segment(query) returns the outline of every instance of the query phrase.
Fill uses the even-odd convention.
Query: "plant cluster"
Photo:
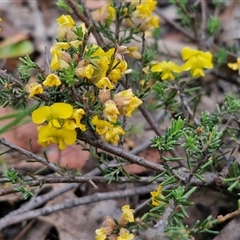
[[[134,210],[128,205],[122,206],[122,215],[118,221],[107,215],[103,228],[96,229],[96,240],[119,240],[146,239],[150,235],[154,239],[191,239],[198,233],[206,233],[216,234],[212,227],[236,215],[235,211],[226,217],[222,216],[214,219],[210,216],[203,222],[197,221],[191,226],[184,225],[184,219],[189,216],[186,208],[195,204],[189,198],[200,186],[207,186],[233,194],[239,209],[239,192],[240,188],[239,177],[240,170],[239,163],[235,161],[239,152],[239,124],[240,94],[226,94],[224,100],[216,106],[216,112],[203,111],[199,113],[198,106],[203,92],[197,81],[226,61],[220,51],[216,56],[205,48],[196,27],[196,20],[191,13],[197,13],[197,8],[187,6],[187,1],[170,1],[176,6],[184,27],[193,31],[198,44],[199,49],[194,49],[186,45],[181,51],[181,55],[175,62],[168,60],[161,61],[158,49],[146,45],[147,37],[159,30],[159,18],[153,14],[157,4],[156,0],[126,1],[111,1],[103,7],[91,13],[87,9],[84,2],[58,0],[57,5],[69,12],[56,19],[58,26],[56,41],[50,50],[51,60],[47,70],[37,65],[28,55],[20,59],[22,64],[19,68],[19,80],[7,75],[0,75],[0,105],[4,107],[9,106],[26,110],[31,105],[31,118],[38,129],[38,143],[45,148],[50,144],[58,144],[60,151],[75,143],[83,144],[85,149],[98,159],[102,180],[110,183],[114,181],[120,183],[126,180],[136,182],[144,181],[144,177],[128,173],[124,168],[125,164],[134,163],[145,167],[155,172],[145,183],[159,183],[149,192],[148,210],[142,216],[134,217]],[[161,162],[156,164],[123,149],[126,134],[132,130],[127,120],[134,115],[134,111],[140,111],[156,135],[149,140],[152,148],[157,149]],[[36,182],[36,177],[24,178],[13,169],[4,173],[5,180],[15,185],[14,191],[23,193],[25,198],[33,196],[34,186],[41,186],[42,182]],[[34,154],[26,153],[34,159],[49,167],[68,181],[78,179],[77,174],[50,163],[45,159],[35,157]],[[205,31],[206,39],[214,36],[221,26],[217,18],[209,18]],[[240,71],[240,57],[236,63],[228,63],[229,70]],[[160,119],[154,120],[152,108],[163,113]],[[83,23],[79,23],[71,18],[74,12]],[[36,73],[36,82],[29,82],[32,72]],[[21,151],[4,140],[0,140],[2,144]],[[89,43],[91,33],[96,38],[96,43]],[[160,124],[168,125],[164,130],[160,130]],[[214,177],[210,179],[205,176],[210,174]],[[225,160],[224,168],[219,164]],[[109,153],[115,160],[108,159]],[[104,150],[107,154],[97,150]]]

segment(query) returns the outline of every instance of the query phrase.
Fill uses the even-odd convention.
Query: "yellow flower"
[[[116,68],[117,69],[114,69],[110,72],[108,76],[111,80],[111,81],[115,83],[120,79],[121,75],[121,74],[120,70]]]
[[[54,103],[53,105],[49,106],[43,106],[33,111],[32,116],[32,121],[36,124],[40,124],[46,121],[50,122],[54,125],[56,125],[55,120],[67,119],[68,118],[72,115],[73,111],[73,107],[69,104],[65,103]]]
[[[204,76],[203,68],[211,69],[213,67],[212,60],[212,54],[209,52],[205,52],[188,48],[189,47],[186,47],[182,49],[182,57],[184,61],[187,61],[182,65],[181,69],[182,71],[186,71],[190,70],[190,73],[193,77]]]
[[[96,86],[100,89],[104,89],[108,88],[109,89],[113,89],[114,87],[114,86],[109,79],[110,78],[105,77],[101,78],[97,83]]]
[[[76,131],[63,128],[58,129],[54,127],[50,127],[49,125],[47,125],[39,127],[38,138],[38,142],[44,147],[46,147],[46,145],[56,143],[59,145],[59,149],[62,150],[66,148],[66,145],[70,145],[74,143],[76,140]]]
[[[128,205],[124,205],[122,208],[123,215],[122,213],[123,218],[129,222],[134,222],[134,216],[133,214],[134,210],[129,208],[131,207]]]
[[[94,72],[93,66],[90,64],[89,64],[85,66],[84,65],[77,68],[76,71],[76,76],[80,78],[81,77],[85,77],[89,79],[91,79],[92,76]]]
[[[61,55],[61,50],[64,50],[62,49],[67,50],[70,46],[71,45],[67,42],[58,42],[54,44],[50,49],[50,51],[52,54],[55,53],[59,55]]]
[[[157,191],[154,191],[150,192],[151,196],[152,204],[154,206],[159,206],[162,202],[160,200],[156,199],[156,197],[160,197],[160,198],[164,199],[164,197],[161,192],[162,188],[161,184],[160,186],[159,184]]]
[[[150,17],[153,11],[154,10],[157,3],[156,1],[152,0],[144,0],[146,1],[141,1],[141,5],[140,3],[136,8],[138,12],[138,17],[142,18],[146,17]]]
[[[104,120],[100,120],[96,114],[92,119],[92,121],[91,119],[92,124],[96,126],[96,132],[100,135],[102,135],[106,133],[106,132],[109,128],[112,129],[113,127],[113,125],[108,122]]]
[[[140,32],[141,31],[145,31],[149,28],[151,27],[158,28],[159,26],[159,18],[156,16],[152,16],[154,17],[149,17],[144,20],[139,27]]]
[[[69,15],[62,15],[62,16],[56,19],[57,23],[60,25],[68,26],[69,27],[73,27],[75,23],[71,16]]]
[[[240,58],[237,58],[237,62],[235,63],[228,63],[228,67],[232,69],[233,70],[238,70],[240,75]]]
[[[110,4],[106,4],[105,6],[93,12],[92,13],[92,17],[95,22],[101,22],[102,24],[105,23],[109,26],[111,24],[115,17],[115,8],[113,8]]]
[[[120,135],[124,135],[125,133],[123,129],[119,126],[110,128],[105,132],[104,137],[104,138],[106,141],[115,145],[117,145],[117,143],[118,143],[120,139]]]
[[[67,53],[62,51],[62,50],[66,50],[70,47],[69,43],[65,42],[57,42],[59,43],[55,43],[50,49],[50,51],[52,55],[52,59],[50,65],[51,70],[60,70],[64,68],[68,68],[69,66],[68,62],[66,62],[72,60],[70,59],[69,58],[70,56],[67,57]],[[68,58],[68,61],[67,59]]]
[[[151,71],[154,72],[161,72],[161,78],[162,80],[166,80],[170,79],[173,80],[174,78],[173,72],[178,73],[182,72],[181,71],[180,67],[178,66],[174,63],[170,61],[166,62],[167,61],[163,61],[157,64],[152,66]]]
[[[107,101],[106,101],[104,105],[105,107],[103,113],[104,113],[104,117],[105,117],[111,122],[116,123],[117,119],[120,114],[118,110],[114,101],[110,100],[109,100]]]
[[[57,19],[56,20],[59,26],[58,29],[58,38],[61,40],[65,37],[68,30],[73,28],[73,27],[75,23],[71,16],[69,15],[63,15]]]
[[[119,237],[118,235],[117,240],[130,240],[134,239],[134,235],[132,233],[128,233],[130,232],[126,229],[124,228],[121,228],[119,233]]]
[[[78,127],[79,127],[81,131],[85,131],[86,130],[86,126],[85,125],[80,123],[80,122],[82,118],[84,114],[85,116],[85,111],[82,109],[74,109],[72,114],[69,119],[74,119],[77,126]]]
[[[118,143],[120,138],[119,135],[125,134],[124,130],[119,126],[115,127],[110,123],[104,120],[100,120],[96,114],[92,119],[91,121],[94,126],[96,126],[96,132],[103,137],[104,140],[115,145],[116,144]]]
[[[25,88],[26,92],[29,93],[29,96],[27,97],[31,98],[38,94],[42,94],[43,92],[43,90],[42,85],[35,82],[33,83],[27,84]]]
[[[96,230],[95,232],[96,234],[95,239],[98,240],[106,240],[107,239],[107,235],[106,230],[103,226],[102,228]]]
[[[128,47],[127,50],[128,50],[127,55],[128,55],[136,59],[141,59],[142,55],[141,57],[141,53],[138,52],[138,46],[131,46],[133,47]]]
[[[61,82],[57,75],[53,74],[49,74],[46,78],[44,82],[43,81],[43,85],[49,87],[58,86],[62,83]]]
[[[121,114],[125,116],[130,117],[132,116],[132,112],[140,105],[142,104],[142,101],[137,97],[133,94],[131,89],[127,89],[114,95],[114,102],[115,102],[118,109]]]

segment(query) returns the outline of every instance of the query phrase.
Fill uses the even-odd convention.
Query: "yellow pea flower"
[[[95,115],[92,119],[91,121],[94,126],[96,126],[96,132],[100,135],[102,135],[106,133],[106,132],[109,128],[112,129],[113,127],[113,125],[108,122],[104,120],[99,119],[97,115]]]
[[[86,65],[88,66],[81,66],[76,69],[76,76],[80,78],[81,77],[86,77],[87,79],[91,79],[94,72],[93,66],[90,64]]]
[[[114,101],[120,113],[125,116],[130,117],[132,116],[132,112],[139,106],[142,104],[142,101],[137,97],[133,94],[131,89],[127,89],[114,95]]]
[[[61,55],[61,50],[65,50],[69,49],[70,45],[68,42],[58,42],[54,44],[50,49],[50,51],[52,54],[55,53],[59,55]]]
[[[106,240],[107,238],[107,233],[105,228],[103,227],[98,229],[94,232],[96,233],[95,240]]]
[[[115,17],[115,8],[113,8],[110,4],[106,4],[105,6],[93,12],[92,13],[92,17],[95,22],[98,22],[105,23],[109,26],[111,24]]]
[[[26,92],[29,93],[29,96],[27,97],[31,98],[38,94],[42,94],[43,93],[43,89],[41,84],[39,84],[36,82],[28,84],[27,84],[25,88]]]
[[[134,222],[134,216],[133,214],[134,210],[129,208],[131,207],[128,205],[124,205],[122,208],[122,212],[123,212],[122,214],[123,218],[129,222]]]
[[[112,144],[117,145],[117,143],[118,143],[120,139],[120,135],[124,135],[125,133],[125,131],[119,126],[116,127],[108,128],[109,129],[105,132],[104,137],[105,141],[106,141]]]
[[[114,86],[109,79],[110,78],[104,77],[102,78],[96,83],[96,87],[98,87],[100,89],[108,89],[106,88],[110,89],[113,89],[114,87]]]
[[[212,54],[209,52],[205,52],[193,49],[191,49],[187,47],[184,47],[181,52],[183,60],[186,61],[181,67],[182,72],[183,71],[187,71],[190,70],[190,73],[193,77],[204,76],[203,68],[211,69],[213,67],[212,60]]]
[[[138,12],[138,17],[142,18],[146,17],[150,17],[153,11],[154,10],[157,3],[156,1],[152,0],[144,0],[146,1],[141,1],[141,5],[140,3],[136,8]]]
[[[105,117],[111,122],[116,123],[117,119],[120,114],[118,110],[114,101],[110,100],[109,100],[105,102],[104,107],[105,107],[103,113],[104,113],[104,117]]]
[[[130,46],[132,47],[127,47],[127,51],[129,51],[125,53],[131,57],[135,58],[136,59],[141,59],[141,57],[142,57],[140,52],[138,50],[138,46]]]
[[[128,233],[130,232],[126,229],[124,228],[121,228],[119,233],[119,237],[118,235],[117,240],[130,240],[134,239],[134,235],[132,233]]]
[[[238,71],[240,75],[240,58],[237,58],[237,62],[235,63],[228,63],[228,67],[232,69],[233,70],[238,70]]]
[[[173,72],[174,73],[179,73],[181,72],[181,68],[174,63],[170,61],[166,62],[167,61],[163,61],[157,64],[152,66],[151,69],[152,72],[161,72],[161,79],[163,80],[167,80],[169,79],[173,80],[174,78]]]
[[[49,125],[47,125],[39,127],[38,131],[38,143],[45,147],[49,144],[57,143],[59,145],[59,149],[62,150],[66,148],[66,145],[72,145],[76,140],[77,135],[75,130],[71,130],[63,128],[58,129],[54,127],[50,127]]]
[[[72,29],[75,24],[75,23],[71,16],[69,15],[63,15],[57,19],[56,20],[59,26],[58,29],[58,38],[61,40],[65,37],[68,30],[68,29]]]
[[[164,197],[161,192],[162,191],[162,187],[163,186],[159,185],[157,191],[154,191],[150,192],[151,196],[152,204],[154,206],[159,206],[162,202],[155,198],[158,197],[165,199],[164,198]]]
[[[159,26],[159,18],[156,16],[152,16],[154,17],[149,17],[144,20],[139,27],[139,30],[144,31],[145,31],[149,28],[151,27],[158,28]]]
[[[67,53],[62,51],[62,50],[66,50],[70,47],[69,43],[65,42],[57,42],[59,43],[55,43],[50,49],[50,51],[52,55],[52,57],[50,65],[51,70],[60,70],[64,68],[68,68],[69,67],[69,63],[68,62],[72,59],[69,59],[69,57]]]
[[[73,108],[70,104],[64,103],[54,103],[53,105],[49,106],[43,106],[33,111],[32,116],[32,121],[36,124],[40,124],[46,121],[50,122],[55,119],[56,120],[61,119],[65,119],[69,118],[72,114],[73,112]],[[54,122],[51,123],[54,125]]]
[[[109,74],[108,76],[111,80],[112,82],[117,83],[117,82],[121,77],[121,73],[120,69],[113,69]]]
[[[61,82],[57,75],[53,74],[49,74],[46,78],[44,82],[43,83],[44,86],[50,87],[57,86],[61,85]]]
[[[68,26],[69,27],[73,27],[75,23],[71,16],[69,15],[62,15],[62,16],[56,19],[57,23],[60,25]]]
[[[85,111],[82,109],[74,109],[72,114],[69,119],[74,119],[77,127],[79,127],[81,131],[86,131],[86,126],[84,124],[80,123],[80,122],[83,117],[84,114],[85,116]]]

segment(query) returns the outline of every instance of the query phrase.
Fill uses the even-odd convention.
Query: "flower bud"
[[[107,101],[110,100],[110,90],[108,89],[104,89],[99,91],[99,95],[98,96],[100,100],[103,104]]]

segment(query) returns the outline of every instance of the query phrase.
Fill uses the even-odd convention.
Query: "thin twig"
[[[151,128],[152,128],[156,135],[160,136],[164,135],[163,134],[158,123],[154,120],[152,116],[147,110],[143,104],[141,104],[139,108],[139,109],[144,117],[147,121]],[[175,150],[172,149],[170,152],[171,153],[173,157],[177,157],[178,155]]]
[[[75,177],[71,178],[67,177],[43,176],[34,176],[34,179],[27,178],[20,184],[15,184],[9,188],[4,189],[0,190],[0,196],[12,193],[16,193],[17,192],[16,188],[17,188],[23,184],[26,184],[31,187],[34,186],[40,186],[44,184],[63,183],[87,183],[91,181],[93,182],[100,183],[107,183],[110,181],[107,178],[98,176],[91,176]],[[134,178],[133,177],[129,178],[124,177],[120,177],[117,179],[112,179],[111,182],[114,183],[149,183],[152,179],[152,177],[148,177]],[[11,182],[7,179],[2,179],[4,178],[0,179],[1,183]],[[164,180],[162,178],[158,178],[155,182],[160,182]]]
[[[201,0],[201,12],[202,14],[201,25],[199,33],[200,48],[205,51],[206,49],[206,36],[207,20],[207,13],[206,15],[207,9],[206,11],[207,5],[205,0]]]
[[[88,26],[91,27],[92,27],[92,32],[99,46],[103,47],[104,46],[104,42],[102,37],[98,31],[97,30],[93,21],[92,16],[90,12],[85,3],[85,1],[81,0],[79,0],[80,5],[83,7],[84,13],[86,17],[88,20]],[[72,1],[70,0],[69,0],[67,1]]]
[[[152,184],[147,186],[137,187],[133,189],[122,190],[103,193],[97,193],[87,196],[81,198],[69,199],[66,200],[60,203],[52,205],[35,210],[20,214],[16,216],[10,217],[3,219],[0,220],[0,231],[8,226],[24,221],[33,219],[39,216],[45,216],[60,210],[67,209],[82,205],[105,200],[120,198],[131,196],[148,193],[153,190],[156,189],[157,184]]]
[[[41,163],[49,168],[55,172],[56,172],[61,175],[65,175],[64,174],[61,169],[52,163],[49,162],[45,159],[36,155],[35,154],[17,146],[7,141],[3,138],[0,138],[0,144],[2,144],[10,148],[11,149],[23,154],[28,157],[37,161],[37,162]]]
[[[159,221],[154,225],[154,229],[156,229],[158,234],[164,232],[164,231],[169,224],[169,218],[173,211],[175,210],[174,201],[173,199],[170,199],[169,203]]]
[[[144,117],[147,121],[155,133],[156,135],[160,136],[164,135],[163,134],[161,130],[160,127],[157,123],[153,118],[152,116],[147,110],[143,104],[141,104],[139,108],[139,109]]]

